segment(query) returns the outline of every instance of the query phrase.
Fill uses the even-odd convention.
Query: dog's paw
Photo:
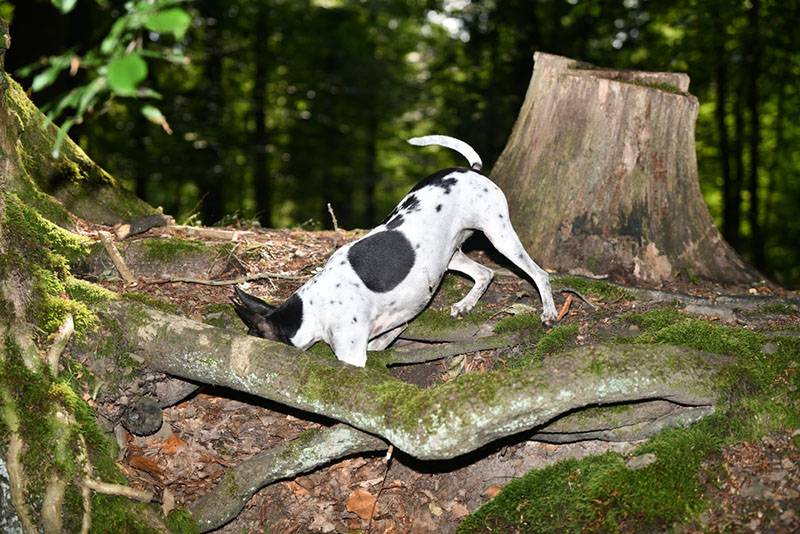
[[[457,302],[451,306],[451,311],[450,313],[451,317],[456,318],[464,316],[475,306],[467,304],[461,302]]]
[[[557,320],[557,313],[554,309],[551,313],[547,311],[543,312],[540,318],[543,325],[549,328],[556,325],[558,321]]]

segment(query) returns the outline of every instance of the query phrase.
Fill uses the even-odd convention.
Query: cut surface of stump
[[[526,247],[538,262],[555,270],[585,269],[598,273],[612,273],[658,282],[682,273],[730,283],[751,283],[760,280],[758,273],[743,263],[715,227],[699,188],[695,147],[695,125],[699,101],[688,93],[689,79],[687,74],[605,70],[559,56],[536,53],[534,70],[523,106],[507,144],[491,175],[508,196],[513,223]]]

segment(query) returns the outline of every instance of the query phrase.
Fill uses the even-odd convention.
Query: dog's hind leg
[[[447,269],[465,274],[474,280],[475,283],[468,293],[459,301],[451,306],[451,316],[456,317],[464,315],[474,307],[489,285],[494,275],[493,271],[489,268],[481,264],[474,261],[464,254],[461,250],[457,250],[454,254],[449,263]]]
[[[369,341],[367,346],[367,350],[372,351],[378,351],[386,349],[403,331],[408,326],[405,323],[393,329],[383,333]]]
[[[486,236],[495,248],[518,267],[530,276],[539,291],[543,306],[543,311],[541,317],[543,323],[548,324],[554,323],[557,313],[552,295],[548,273],[539,267],[530,257],[524,248],[510,222],[507,205],[504,196],[500,196],[493,205],[498,206],[498,212],[487,216],[485,222],[478,227]]]

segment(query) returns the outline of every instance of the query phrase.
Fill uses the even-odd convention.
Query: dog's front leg
[[[364,367],[367,359],[367,348],[368,340],[366,331],[358,329],[341,329],[334,334],[330,344],[333,351],[338,359],[346,363],[359,367]]]

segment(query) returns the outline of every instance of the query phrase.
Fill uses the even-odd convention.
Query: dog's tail
[[[463,141],[449,136],[441,135],[427,135],[429,136],[415,137],[408,140],[410,144],[418,146],[439,145],[456,151],[466,158],[471,168],[478,171],[482,169],[482,160],[475,150],[469,145]]]

